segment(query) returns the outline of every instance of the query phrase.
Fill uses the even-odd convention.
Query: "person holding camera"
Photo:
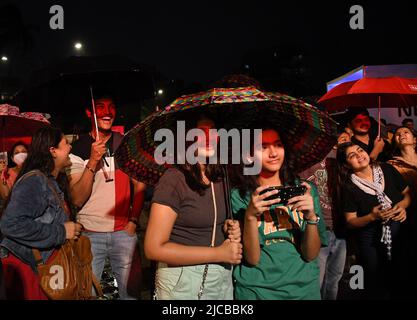
[[[255,299],[270,300],[285,300],[320,299],[319,266],[317,259],[321,246],[326,244],[326,229],[321,217],[321,211],[318,193],[313,183],[302,182],[296,177],[292,159],[293,156],[289,144],[284,143],[283,137],[276,129],[262,129],[262,149],[254,155],[262,164],[261,173],[256,176],[245,176],[240,172],[234,172],[231,198],[233,214],[242,224],[243,254],[244,262],[235,268],[234,272],[235,284],[235,298],[241,300],[251,300]]]

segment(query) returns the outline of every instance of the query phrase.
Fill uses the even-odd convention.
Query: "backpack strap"
[[[114,132],[113,130],[112,135],[112,156],[114,156],[114,154],[117,149],[120,145],[122,141],[123,137],[119,132]],[[118,165],[114,158],[114,164],[115,170],[118,169]]]
[[[118,132],[113,131],[112,133],[113,135],[113,140],[112,144],[113,152],[113,154],[120,145],[122,141],[123,137],[123,135],[122,135]]]
[[[113,142],[112,140],[113,155],[117,149],[120,145],[123,139],[123,135],[118,132],[113,131],[112,133],[113,137],[112,135]],[[132,209],[133,204],[134,200],[134,194],[135,196],[134,190],[134,186],[132,180],[133,179],[129,177],[129,181],[130,199],[130,208]],[[114,159],[114,166],[115,170],[120,168],[119,167],[118,164],[115,158]]]

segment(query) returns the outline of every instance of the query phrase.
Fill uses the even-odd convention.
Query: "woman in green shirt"
[[[284,146],[279,133],[273,129],[264,129],[262,133],[262,152],[254,156],[262,162],[262,168],[260,174],[256,176],[245,176],[238,174],[233,177],[235,187],[232,191],[232,207],[235,218],[239,219],[243,227],[243,244],[244,262],[234,269],[236,299],[288,300],[293,299],[320,299],[319,272],[319,266],[317,260],[320,248],[325,242],[325,226],[320,219],[321,213],[318,195],[314,185],[302,182],[307,189],[304,195],[291,198],[286,205],[279,203],[281,199],[267,200],[265,199],[277,193],[277,190],[261,193],[270,186],[279,186],[300,184],[300,180],[296,178],[295,173],[291,168],[291,157],[290,150]]]

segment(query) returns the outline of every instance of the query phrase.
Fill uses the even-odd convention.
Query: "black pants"
[[[395,297],[393,298],[404,300],[404,299],[417,300],[417,276],[416,272],[417,260],[417,228],[406,219],[406,222],[401,224],[400,236],[398,240],[398,258],[396,268],[398,270],[399,280],[396,284],[395,291]]]
[[[372,228],[368,228],[359,232],[358,237],[359,262],[364,270],[364,299],[389,299],[395,296],[396,288],[400,279],[397,270],[398,250],[397,245],[400,227],[398,222],[391,223],[392,245],[392,260],[388,261],[385,245],[381,242],[382,232],[382,227],[379,223]]]

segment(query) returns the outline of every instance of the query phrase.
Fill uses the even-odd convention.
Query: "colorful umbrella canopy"
[[[318,103],[326,107],[327,112],[341,111],[349,107],[355,107],[378,108],[380,99],[380,108],[391,108],[400,107],[417,106],[417,78],[385,77],[387,78],[363,78],[358,80],[342,83],[335,87],[320,98]]]
[[[0,107],[0,145],[1,151],[9,151],[13,144],[19,140],[21,140],[27,143],[31,141],[31,136],[40,128],[50,124],[48,120],[40,113],[34,112],[26,112],[20,113],[19,107],[3,104]]]
[[[320,161],[330,150],[336,142],[337,124],[330,117],[313,106],[295,98],[283,94],[264,92],[254,87],[246,87],[242,88],[215,88],[207,91],[180,97],[163,110],[152,114],[127,133],[115,154],[119,167],[126,173],[132,177],[147,184],[154,185],[168,166],[158,165],[154,158],[154,152],[159,143],[154,141],[154,135],[157,130],[163,128],[175,128],[176,120],[186,112],[215,110],[218,117],[222,118],[226,129],[236,128],[241,129],[249,127],[251,122],[266,120],[281,132],[287,143],[297,157],[296,166],[297,171],[301,171]]]

